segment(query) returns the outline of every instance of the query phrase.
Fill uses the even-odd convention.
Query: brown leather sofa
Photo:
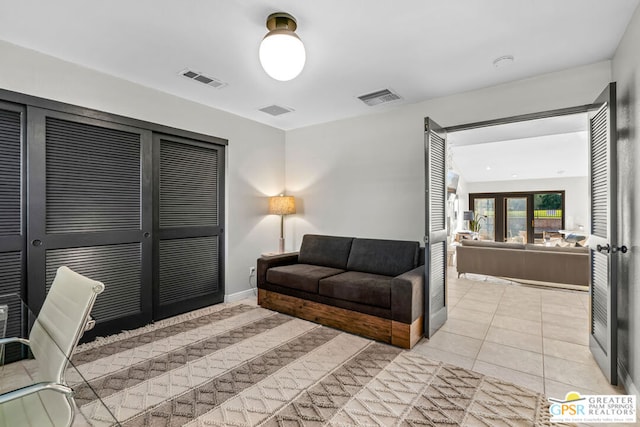
[[[405,348],[410,348],[422,337],[424,298],[424,249],[420,247],[418,242],[314,235],[304,235],[299,253],[259,258],[257,262],[258,302],[261,306]]]
[[[549,247],[530,244],[508,243],[474,240],[463,240],[461,246],[456,247],[456,264],[458,275],[465,273],[473,273],[508,278],[563,284],[589,286],[589,249],[584,247]]]

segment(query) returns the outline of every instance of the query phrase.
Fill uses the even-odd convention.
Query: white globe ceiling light
[[[290,15],[279,11],[268,16],[266,26],[270,30],[265,36],[261,43],[259,51],[259,57],[262,67],[269,76],[280,81],[286,81],[291,80],[298,76],[304,67],[306,55],[303,43],[295,33],[297,26],[295,19]]]

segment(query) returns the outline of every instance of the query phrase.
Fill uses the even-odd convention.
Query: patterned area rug
[[[111,425],[89,387],[99,395],[123,426],[505,426],[550,426],[547,400],[539,393],[465,369],[432,361],[417,353],[403,350],[254,306],[239,304],[195,312],[79,347],[73,362],[90,384],[76,387],[76,402],[94,425]]]

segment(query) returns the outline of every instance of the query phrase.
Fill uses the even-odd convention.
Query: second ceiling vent
[[[357,97],[368,106],[375,106],[380,104],[389,102],[401,99],[401,97],[387,88],[382,90],[359,96]]]
[[[219,89],[227,85],[228,84],[217,79],[189,69],[186,69],[178,73],[182,76],[191,80],[210,86],[214,88]]]
[[[292,108],[280,106],[275,104],[273,105],[267,106],[259,109],[259,111],[269,114],[273,116],[277,116],[295,111]]]

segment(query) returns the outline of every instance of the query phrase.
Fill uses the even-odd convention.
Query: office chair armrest
[[[31,345],[30,344],[28,339],[16,337],[11,337],[9,338],[1,338],[0,341],[0,345],[3,345],[15,342],[19,342],[27,346]]]
[[[31,394],[46,390],[53,390],[67,395],[71,395],[74,391],[69,387],[60,383],[46,382],[43,382],[34,384],[15,390],[0,395],[0,405],[13,400],[24,397]]]

